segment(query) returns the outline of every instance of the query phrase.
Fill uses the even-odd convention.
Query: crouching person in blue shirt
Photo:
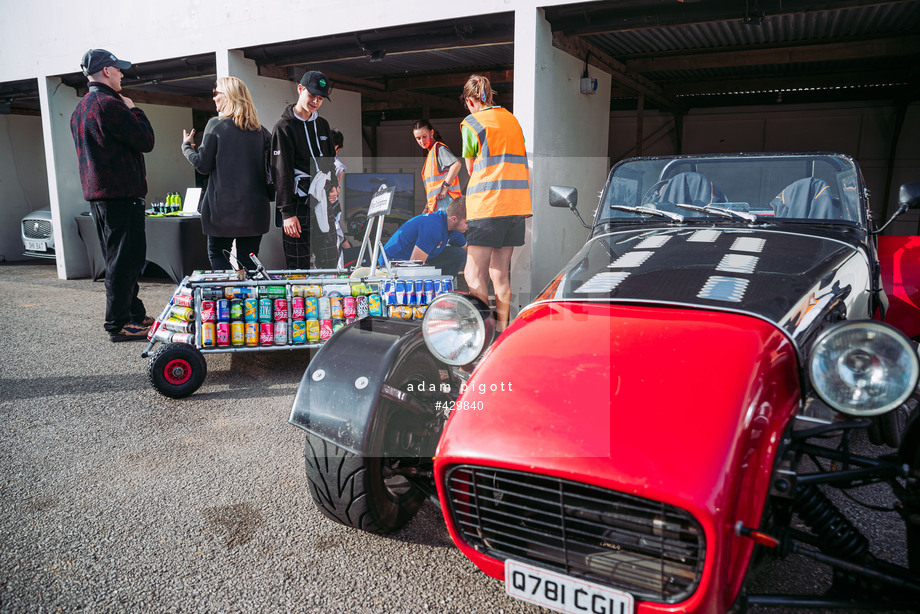
[[[404,223],[391,237],[384,247],[388,260],[418,260],[440,269],[442,274],[455,277],[465,266],[467,245],[463,234],[467,229],[465,196],[461,196],[453,201],[446,209],[416,216]]]

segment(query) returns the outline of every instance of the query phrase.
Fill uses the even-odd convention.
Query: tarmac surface
[[[429,502],[404,530],[384,538],[341,527],[320,515],[309,496],[304,471],[304,433],[287,422],[296,389],[310,355],[305,351],[209,355],[207,379],[197,393],[181,401],[163,397],[152,388],[146,375],[145,342],[110,343],[103,329],[104,283],[58,279],[53,263],[7,263],[0,265],[0,491],[0,612],[401,612],[516,613],[546,611],[505,596],[502,583],[483,574],[453,546],[437,508]],[[754,584],[761,590],[815,590],[827,577],[791,559],[762,567]],[[903,560],[903,532],[891,514],[865,520],[882,556]],[[140,292],[150,314],[158,314],[175,289],[170,280],[143,277]]]

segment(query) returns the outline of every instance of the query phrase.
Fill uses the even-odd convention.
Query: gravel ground
[[[208,356],[208,375],[200,391],[185,400],[171,400],[156,393],[147,380],[143,343],[111,344],[102,328],[104,284],[87,280],[58,280],[53,263],[0,264],[0,409],[5,420],[0,439],[0,602],[1,612],[424,612],[501,613],[545,611],[506,597],[501,583],[484,575],[453,547],[437,508],[428,503],[406,529],[386,539],[344,528],[321,517],[311,502],[303,473],[303,432],[287,423],[295,391],[309,355],[301,351]],[[810,590],[824,580],[798,561],[770,562],[756,578],[759,590]],[[141,295],[150,312],[159,312],[175,288],[168,279],[142,278]],[[903,533],[870,519],[886,556],[903,557]]]

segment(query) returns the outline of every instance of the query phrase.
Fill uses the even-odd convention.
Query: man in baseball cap
[[[329,81],[324,73],[317,71],[307,71],[300,80],[300,85],[304,87],[309,93],[317,96],[321,96],[326,99],[330,99],[329,92]]]
[[[131,63],[123,60],[119,60],[115,55],[104,49],[90,49],[82,56],[81,65],[84,75],[89,76],[94,74],[109,66],[113,66],[121,70],[125,70],[131,67]]]

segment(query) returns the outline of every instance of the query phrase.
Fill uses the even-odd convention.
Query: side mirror
[[[910,209],[920,209],[920,183],[912,183],[910,184],[904,184],[900,187],[899,194],[899,208],[885,223],[882,227],[877,230],[870,234],[881,234],[889,224],[895,219]]]
[[[560,186],[551,186],[549,189],[549,203],[551,207],[569,208],[574,210],[577,204],[577,189],[572,187]]]

